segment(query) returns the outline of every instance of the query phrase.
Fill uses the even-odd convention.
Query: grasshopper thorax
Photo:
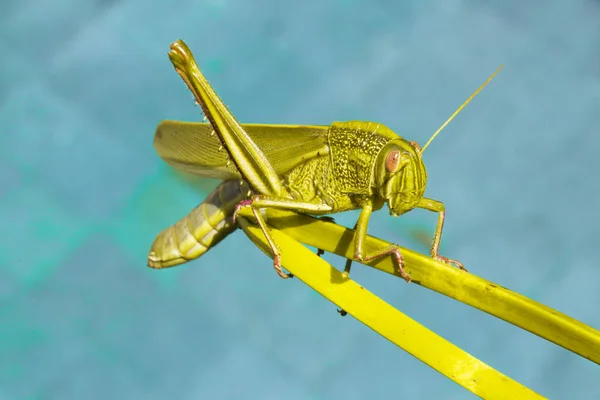
[[[390,141],[382,148],[377,157],[373,172],[375,185],[374,190],[387,202],[391,215],[399,216],[415,208],[423,197],[426,186],[427,176],[426,170],[422,160],[420,148],[417,144],[399,137]]]

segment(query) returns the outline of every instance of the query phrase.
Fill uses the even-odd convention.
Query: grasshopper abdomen
[[[175,266],[197,258],[201,256],[235,230],[237,226],[233,220],[233,215],[237,204],[249,197],[250,193],[247,182],[238,180],[226,180],[220,184],[208,195],[206,199],[187,215],[174,224],[160,233],[155,240],[151,248],[148,258],[148,266],[154,268],[165,268]]]

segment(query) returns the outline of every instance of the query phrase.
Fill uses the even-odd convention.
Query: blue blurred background
[[[200,111],[166,56],[171,42],[183,38],[217,91],[241,122],[328,124],[336,120],[361,119],[381,122],[401,135],[423,144],[441,123],[503,62],[506,68],[433,143],[424,157],[429,174],[428,196],[444,201],[448,211],[442,254],[462,260],[471,272],[510,288],[598,328],[600,324],[600,249],[598,238],[600,191],[600,1],[584,0],[547,2],[450,0],[416,1],[350,0],[297,2],[224,0],[157,2],[138,0],[4,0],[0,6],[0,390],[0,399],[277,399],[470,398],[470,394],[348,316],[340,319],[333,305],[297,280],[282,281],[273,271],[271,261],[238,232],[197,261],[175,269],[157,271],[146,268],[146,255],[157,233],[186,214],[202,200],[214,182],[190,183],[169,169],[152,150],[154,129],[161,119],[201,120]],[[600,398],[600,367],[511,325],[415,285],[357,266],[352,276],[394,306],[487,363],[542,394],[555,398]],[[436,216],[421,210],[394,220],[383,210],[373,218],[370,233],[424,252],[423,236],[432,234]],[[357,214],[338,215],[337,222],[352,226]],[[344,260],[327,257],[341,267]]]

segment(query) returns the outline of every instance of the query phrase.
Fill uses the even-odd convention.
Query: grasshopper
[[[387,256],[395,257],[401,277],[410,283],[410,276],[403,270],[404,260],[396,245],[365,254],[363,247],[371,214],[387,203],[391,216],[398,216],[416,208],[437,212],[438,218],[430,253],[434,259],[464,269],[461,263],[438,254],[445,217],[445,208],[442,202],[424,197],[427,175],[422,158],[423,152],[435,137],[479,92],[499,71],[502,66],[479,87],[432,136],[422,149],[416,142],[406,140],[381,124],[361,121],[335,122],[329,126],[240,124],[217,95],[198,67],[190,50],[183,41],[179,40],[171,45],[169,55],[170,60],[202,109],[208,123],[162,121],[157,128],[154,141],[155,148],[160,157],[173,167],[202,176],[221,179],[222,183],[191,213],[158,235],[148,256],[148,266],[155,268],[174,266],[199,257],[237,228],[235,218],[241,208],[249,206],[272,251],[274,267],[279,276],[286,279],[292,276],[282,270],[279,251],[271,236],[261,209],[276,208],[314,215],[322,215],[361,209],[355,228],[354,259],[364,262]]]

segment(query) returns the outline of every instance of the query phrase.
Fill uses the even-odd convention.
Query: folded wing
[[[214,134],[210,123],[171,121],[167,120],[161,122],[157,128],[154,140],[154,146],[159,156],[170,165],[180,170],[210,178],[223,179],[235,179],[241,176],[227,151],[220,142],[218,135]],[[261,150],[279,175],[283,175],[293,168],[309,159],[327,154],[329,150],[327,140],[328,126],[283,125],[263,124],[241,124]]]

